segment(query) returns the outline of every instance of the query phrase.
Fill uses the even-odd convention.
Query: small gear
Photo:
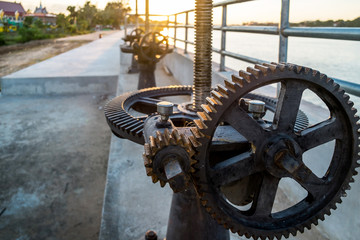
[[[291,234],[295,236],[298,231],[303,232],[305,227],[310,229],[312,224],[317,224],[319,219],[324,221],[324,214],[330,215],[330,209],[336,209],[336,205],[350,188],[349,183],[354,181],[353,176],[357,174],[356,169],[359,165],[359,128],[357,124],[359,118],[348,95],[331,79],[315,70],[291,64],[258,64],[246,71],[240,71],[238,76],[233,76],[232,82],[226,81],[224,87],[220,86],[217,91],[212,91],[206,105],[202,105],[204,112],[197,112],[200,119],[195,121],[201,137],[197,139],[201,144],[193,158],[197,161],[193,178],[202,203],[211,216],[227,229],[250,238],[259,239],[279,239],[283,236],[287,238]],[[239,99],[255,89],[272,83],[281,83],[281,89],[273,120],[269,125],[255,119],[245,111],[239,107]],[[303,92],[306,88],[318,94],[330,111],[330,118],[320,123],[297,130],[295,124]],[[279,212],[272,212],[279,181],[285,177],[293,179],[307,191],[307,196],[299,202]],[[317,177],[302,160],[302,154],[306,151],[322,144],[335,140],[335,145],[332,159],[323,177]],[[242,201],[236,204],[236,200],[227,198],[221,188],[238,181],[247,181],[249,177],[254,178],[251,184],[255,191],[248,209],[240,208]],[[223,140],[221,148],[217,147],[218,139],[214,140],[215,131],[223,131],[223,138],[230,138],[238,133],[251,144],[240,151]],[[232,150],[230,155],[228,149]],[[245,189],[235,189],[240,191]]]
[[[166,155],[167,160],[172,157],[172,155],[180,156],[180,163],[182,170],[188,174],[195,172],[193,165],[197,162],[192,158],[195,153],[194,148],[199,147],[199,143],[195,138],[200,137],[200,133],[198,132],[196,128],[182,128],[183,133],[179,133],[178,129],[173,129],[171,133],[168,128],[165,128],[163,133],[156,131],[156,136],[150,136],[148,143],[144,143],[144,152],[143,157],[146,170],[146,174],[152,178],[153,183],[160,182],[161,187],[164,187],[169,180],[167,178],[164,172],[164,157],[157,157],[160,156]],[[173,186],[170,181],[170,185],[174,191],[174,193],[182,190],[177,188],[175,184]]]

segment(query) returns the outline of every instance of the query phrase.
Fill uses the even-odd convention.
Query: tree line
[[[104,26],[105,28],[118,29],[123,23],[124,17],[131,9],[125,0],[117,0],[119,1],[109,2],[103,10],[99,9],[89,1],[86,2],[83,7],[67,6],[68,15],[61,13],[56,16],[56,25],[48,24],[44,23],[41,19],[37,19],[33,17],[26,17],[22,24],[19,28],[17,32],[7,33],[0,33],[0,45],[6,45],[34,40],[55,38],[62,37],[69,35],[80,34],[85,34],[95,30],[96,25]]]

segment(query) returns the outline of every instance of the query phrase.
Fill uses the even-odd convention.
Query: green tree
[[[76,12],[76,7],[74,6],[68,6],[67,8],[67,12],[68,11],[70,12],[69,16],[70,20],[70,23],[73,24],[75,23],[75,20],[78,14],[77,10]]]

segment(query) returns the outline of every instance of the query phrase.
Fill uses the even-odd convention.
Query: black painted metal
[[[186,239],[207,240],[229,240],[229,231],[225,229],[220,225],[213,219],[211,217],[201,205],[200,201],[193,187],[191,187],[187,190],[179,193],[174,193],[173,196],[169,218],[166,239],[169,240],[182,240]]]
[[[138,90],[146,88],[156,87],[155,76],[156,63],[152,63],[148,62],[150,63],[138,63],[139,74],[138,89]]]

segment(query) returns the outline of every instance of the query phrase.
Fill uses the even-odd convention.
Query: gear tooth
[[[232,82],[226,79],[225,81],[224,79],[225,86],[227,89],[234,93],[236,92],[236,90],[234,82]]]
[[[204,122],[207,121],[211,121],[212,119],[207,113],[203,112],[197,112],[198,117]]]
[[[331,215],[330,209],[326,208],[325,210],[325,214],[329,216]]]
[[[244,85],[244,79],[242,77],[233,75],[230,77],[232,77],[232,81],[236,84],[242,88]]]
[[[194,122],[196,124],[197,128],[201,129],[201,130],[209,128],[203,123],[204,122],[199,119],[195,119]]]
[[[195,137],[195,138],[199,139],[199,138],[203,137],[203,135],[197,128],[193,127],[194,128],[190,128],[190,129],[192,133]]]
[[[260,238],[261,240],[266,240],[267,237],[266,236],[260,236]],[[272,240],[272,239],[270,239],[270,236],[269,237],[270,240]],[[271,237],[272,237],[272,236]]]
[[[239,76],[246,80],[248,83],[251,82],[252,78],[255,78],[252,74],[242,70],[239,71]]]
[[[192,167],[190,169],[190,173],[195,173],[196,171],[196,169]]]
[[[320,73],[320,80],[327,80],[327,75],[325,74]]]
[[[216,101],[221,103],[223,98],[225,98],[225,96],[224,96],[220,93],[214,90],[213,89],[210,93],[211,95]]]
[[[214,219],[216,219],[216,217],[215,213],[211,213],[211,217]]]
[[[151,175],[152,181],[154,183],[158,182],[158,177],[155,175]]]
[[[148,176],[152,176],[153,174],[152,168],[148,167],[145,167],[147,177]]]
[[[209,114],[213,113],[213,112],[210,106],[206,104],[202,104],[201,107],[204,111],[205,112],[209,115]]]
[[[285,232],[284,235],[285,238],[289,238],[290,233],[289,232]],[[281,234],[277,234],[276,237],[278,240],[281,240],[282,237]]]
[[[272,72],[276,71],[276,70],[278,67],[278,65],[276,64],[263,63],[263,65],[269,68]]]
[[[156,136],[157,136],[155,140],[156,140],[156,143],[159,148],[161,148],[165,146],[165,145],[164,141],[163,136],[160,131],[156,131]]]
[[[325,220],[325,216],[324,215],[320,215],[322,216],[319,216],[319,219],[323,221]]]
[[[255,68],[260,70],[264,75],[267,75],[269,73],[270,69],[266,66],[258,64],[257,65],[256,63]]]
[[[252,236],[248,233],[247,232],[244,234],[246,238],[251,238]],[[257,239],[259,237],[255,236],[254,235],[254,239]],[[240,233],[239,234],[240,236]]]
[[[144,166],[147,167],[151,167],[152,165],[152,160],[149,158],[144,154],[143,153]]]
[[[229,229],[232,233],[236,233],[235,229],[233,228],[235,227],[230,227],[230,229]]]
[[[357,109],[353,108],[354,104],[354,102],[349,100],[347,103],[351,108],[352,112],[353,111],[355,110],[356,111],[356,110]],[[355,112],[355,113],[356,113],[356,112]]]
[[[144,154],[147,156],[151,156],[151,151],[149,143],[145,143],[144,146]]]
[[[201,200],[201,202],[202,206],[206,206],[207,202],[206,200]]]
[[[247,67],[246,71],[250,73],[257,79],[259,78],[261,71],[258,69],[250,67]]]
[[[349,101],[350,97],[349,95],[345,93],[343,96],[343,98],[347,103]]]
[[[152,136],[149,137],[149,142],[152,155],[153,156],[156,154],[157,150],[156,142],[154,137]]]
[[[172,133],[171,133],[177,144],[179,144],[181,140],[181,137],[177,129],[175,129],[177,128],[173,129]]]
[[[300,73],[304,71],[306,69],[302,66],[296,66],[295,71],[295,72],[299,74]]]
[[[211,208],[209,207],[207,207],[205,208],[207,212],[210,212],[211,210]]]
[[[194,136],[190,136],[189,139],[191,143],[194,147],[195,148],[197,148],[201,146],[201,143],[200,142],[196,140]]]
[[[326,82],[333,85],[335,83],[333,79],[328,77],[327,76]]]
[[[220,105],[215,99],[208,97],[207,96],[206,101],[211,108],[212,108],[213,112],[217,112],[216,107],[216,106]]]
[[[290,228],[289,231],[293,236],[296,236],[297,234],[297,229],[293,228]]]
[[[166,184],[166,182],[162,180],[159,180],[161,188],[162,186],[163,188]]]
[[[217,86],[218,91],[225,97],[228,98],[228,94],[229,96],[228,92],[229,90],[225,87],[219,84]]]
[[[312,75],[316,78],[320,78],[320,72],[316,70],[312,70]]]
[[[229,229],[229,227],[227,223],[223,223],[223,227],[226,229]]]

